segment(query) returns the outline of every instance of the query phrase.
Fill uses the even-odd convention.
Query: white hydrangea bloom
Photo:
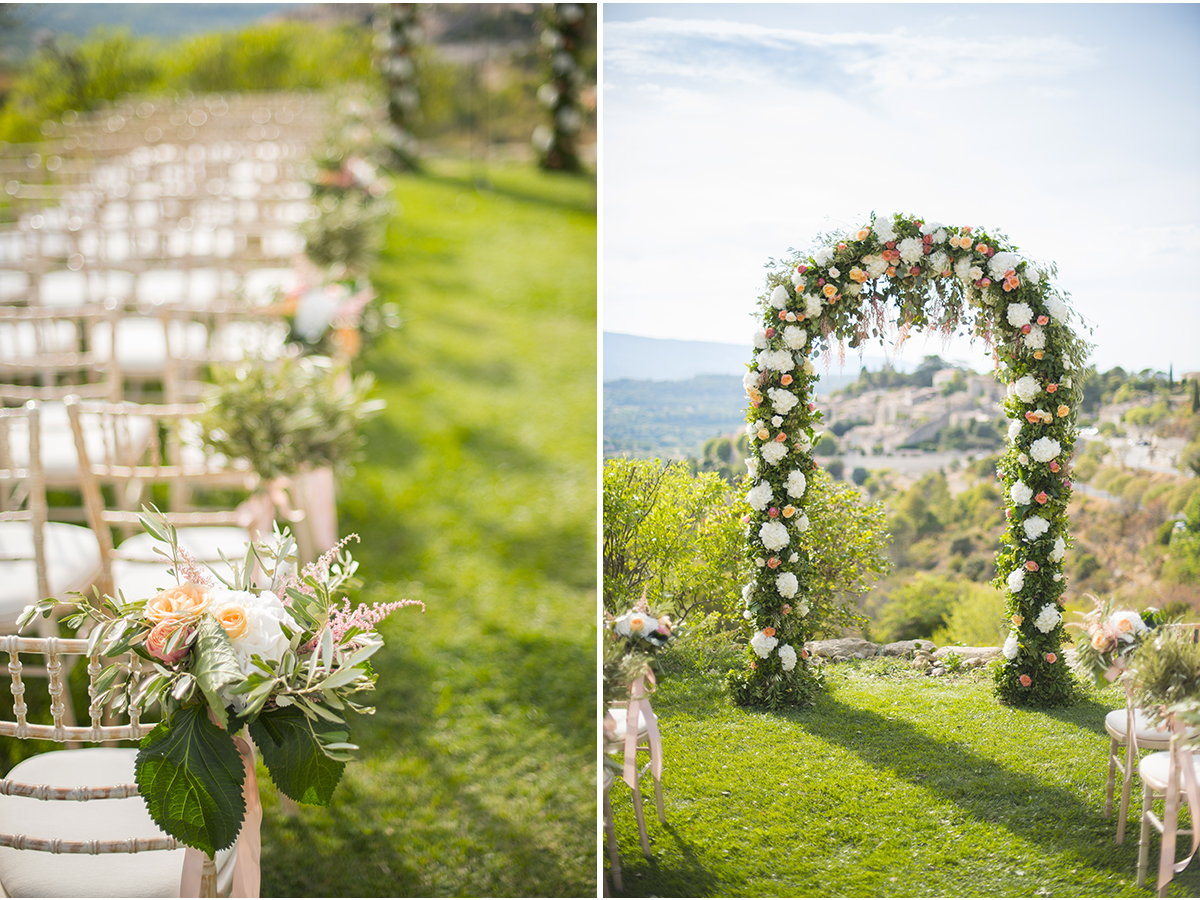
[[[1008,429],[1008,438],[1010,442],[1015,443],[1021,433],[1022,427],[1022,423],[1018,420],[1015,419],[1010,421]]]
[[[1037,629],[1043,633],[1048,633],[1052,631],[1062,619],[1061,613],[1055,604],[1045,604],[1035,619],[1034,624]]]
[[[785,415],[799,403],[799,400],[794,393],[780,388],[770,388],[767,393],[774,409],[778,412]]]
[[[954,273],[959,279],[965,283],[971,281],[970,275],[970,271],[972,267],[972,263],[969,256],[964,256],[959,258],[954,267]]]
[[[1034,496],[1031,488],[1021,481],[1016,481],[1010,489],[1010,495],[1014,503],[1018,505],[1028,505]]]
[[[743,385],[744,389],[748,390],[752,388],[756,388],[760,377],[761,377],[761,370],[748,370],[743,377]]]
[[[778,639],[773,636],[768,636],[762,631],[758,631],[751,639],[750,643],[755,653],[761,658],[766,659],[778,643]]]
[[[807,433],[801,432],[795,439],[795,443],[798,444],[801,451],[806,452],[812,447],[812,440]]]
[[[782,667],[784,671],[792,671],[795,667],[797,660],[797,655],[793,647],[788,644],[780,645],[777,651],[780,658]]]
[[[783,443],[775,441],[771,441],[762,445],[760,452],[763,458],[772,466],[776,465],[788,454],[788,447]]]
[[[858,297],[862,292],[863,287],[861,284],[852,282],[844,288],[844,294],[851,297]]]
[[[1019,646],[1017,634],[1011,630],[1002,648],[1003,655],[1010,660],[1015,659],[1019,651]]]
[[[768,550],[779,550],[788,545],[790,538],[786,526],[778,520],[769,520],[762,525],[759,531],[759,537],[764,547]]]
[[[1033,442],[1029,449],[1029,451],[1034,460],[1043,463],[1049,462],[1057,457],[1061,451],[1061,446],[1058,441],[1046,437],[1042,437]]]
[[[936,230],[932,232],[933,243],[937,245],[945,242],[948,236],[946,230],[942,227],[935,225]]]
[[[825,267],[832,259],[834,254],[833,248],[827,246],[819,249],[813,254],[813,259],[817,266]]]
[[[789,299],[789,294],[786,288],[782,285],[777,285],[770,296],[769,301],[772,306],[777,309],[781,309],[785,308]]]
[[[896,236],[894,229],[893,216],[891,214],[878,216],[873,225],[876,234],[879,240],[884,243],[894,240]]]
[[[773,499],[773,491],[771,485],[766,482],[759,482],[750,489],[747,494],[745,499],[755,510],[760,511],[764,510]]]
[[[1135,636],[1148,630],[1140,615],[1132,611],[1119,611],[1112,614],[1109,618],[1109,622],[1117,628],[1121,640],[1125,642],[1132,642]]]
[[[930,267],[934,272],[939,273],[946,271],[950,258],[946,251],[939,250],[930,254],[929,261]]]
[[[1027,518],[1023,523],[1023,527],[1026,537],[1029,541],[1033,541],[1037,539],[1049,529],[1049,522],[1043,517],[1034,515]]]
[[[1024,585],[1025,577],[1025,568],[1016,568],[1007,576],[1007,583],[1010,591],[1015,594],[1020,592]]]
[[[807,344],[808,337],[806,330],[795,325],[787,325],[783,331],[783,339],[787,347],[793,350],[800,350]]]
[[[744,603],[748,604],[756,591],[756,584],[752,582],[745,585],[744,586],[741,593]]]
[[[1042,350],[1045,346],[1045,333],[1042,327],[1035,324],[1031,326],[1030,333],[1024,337],[1025,345],[1032,350]]]
[[[753,347],[757,350],[765,350],[769,345],[769,341],[766,335],[765,330],[760,328],[754,334],[752,340]]]
[[[993,280],[1002,280],[1008,271],[1017,268],[1021,261],[1017,254],[1010,252],[998,252],[990,259],[988,264],[989,272]]]
[[[1015,392],[1022,402],[1029,403],[1035,399],[1042,389],[1036,378],[1030,375],[1024,375],[1014,383],[1014,388]]]
[[[1031,263],[1028,263],[1025,268],[1024,275],[1031,284],[1036,285],[1039,283],[1043,276],[1042,270]]]
[[[1045,302],[1048,313],[1052,319],[1059,323],[1065,323],[1069,316],[1069,309],[1063,300],[1056,295],[1052,295],[1047,298]]]
[[[923,242],[919,239],[914,237],[910,237],[902,240],[898,243],[896,248],[899,252],[902,260],[910,265],[916,262],[924,255],[923,248]]]
[[[809,530],[810,524],[809,517],[805,514],[801,514],[796,521],[796,526],[800,533],[805,533]]]
[[[1063,537],[1059,536],[1056,540],[1053,548],[1049,555],[1052,560],[1059,561],[1064,560],[1066,549],[1066,545]]]
[[[796,366],[791,352],[782,349],[780,350],[773,350],[760,354],[759,358],[759,362],[762,367],[768,369],[781,372],[789,372]]]
[[[780,595],[787,599],[793,598],[799,590],[798,580],[795,574],[787,572],[777,575],[776,580],[776,588]]]
[[[888,267],[888,262],[880,255],[875,254],[864,257],[863,261],[866,271],[871,278],[878,278],[885,274]]]
[[[809,319],[817,318],[820,314],[823,304],[822,298],[815,294],[806,294],[803,298],[805,302],[805,316]]]
[[[806,598],[799,598],[793,607],[793,610],[802,618],[808,615],[810,611],[810,606]]]
[[[1009,324],[1015,328],[1020,328],[1032,322],[1033,316],[1032,308],[1027,303],[1010,303],[1006,314]]]
[[[799,470],[791,470],[785,483],[785,490],[790,497],[798,499],[802,497],[806,489],[806,478],[803,472]]]

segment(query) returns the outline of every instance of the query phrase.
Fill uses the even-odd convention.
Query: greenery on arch
[[[1063,657],[1063,564],[1069,540],[1066,511],[1071,493],[1070,469],[1079,386],[1076,381],[1090,347],[1071,327],[1072,311],[1052,282],[1056,270],[1024,259],[1003,235],[969,227],[944,226],[907,215],[876,217],[855,232],[822,235],[815,250],[773,268],[761,301],[763,327],[755,334],[753,359],[743,382],[750,399],[747,430],[750,442],[747,540],[752,576],[741,592],[752,634],[744,668],[730,673],[730,686],[740,703],[759,706],[807,703],[819,684],[800,648],[812,635],[812,558],[808,501],[821,418],[811,395],[816,376],[813,360],[897,332],[902,342],[913,328],[968,334],[993,348],[997,377],[1007,384],[1008,446],[998,468],[1004,481],[1008,523],[997,558],[997,586],[1006,591],[1011,627],[996,678],[996,692],[1003,701],[1030,706],[1060,706],[1074,701],[1074,684]]]

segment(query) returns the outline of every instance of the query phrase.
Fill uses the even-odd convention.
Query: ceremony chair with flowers
[[[109,746],[53,751],[31,756],[14,767],[0,783],[0,889],[4,896],[127,896],[254,896],[242,870],[234,883],[238,853],[231,847],[202,858],[200,878],[183,884],[186,844],[162,831],[153,820],[134,780],[137,750]],[[87,743],[138,740],[156,727],[140,720],[144,710],[137,691],[145,662],[131,652],[116,660],[100,656],[87,640],[0,636],[0,651],[7,653],[13,700],[13,719],[0,721],[0,735],[8,739]],[[89,656],[90,725],[71,726],[66,720],[66,656]],[[51,725],[28,722],[24,677],[31,672],[21,655],[43,657],[48,661]]]
[[[1187,868],[1200,846],[1200,759],[1193,755],[1200,732],[1200,629],[1193,625],[1162,628],[1139,649],[1128,674],[1133,702],[1146,710],[1155,724],[1162,724],[1171,735],[1168,749],[1148,755],[1140,761],[1138,769],[1143,785],[1143,797],[1137,873],[1137,886],[1144,886],[1148,867],[1150,828],[1154,828],[1162,837],[1157,882],[1158,896],[1165,896],[1169,881]],[[1176,863],[1175,854],[1178,835],[1191,835],[1191,847],[1186,859]],[[1181,803],[1185,801],[1190,811],[1192,828],[1178,828]],[[1160,796],[1165,803],[1161,820],[1154,812],[1153,804]]]
[[[622,776],[631,791],[643,854],[651,858],[640,787],[640,780],[650,771],[654,784],[656,806],[660,823],[667,824],[662,790],[663,750],[657,720],[648,700],[656,682],[651,662],[655,653],[671,639],[673,631],[669,617],[652,615],[644,596],[633,608],[619,617],[609,617],[612,664],[606,663],[606,680],[611,668],[614,682],[628,683],[627,700],[606,696],[607,705],[604,726],[605,751],[621,759]],[[647,762],[639,764],[638,753],[648,754]],[[606,683],[606,695],[611,693]]]
[[[170,505],[164,516],[179,529],[180,546],[196,561],[222,566],[222,558],[241,559],[253,532],[270,531],[270,520],[237,504],[259,487],[258,478],[246,462],[206,453],[201,430],[195,419],[205,411],[201,404],[151,405],[87,401],[72,397],[65,400],[80,465],[82,493],[88,521],[101,546],[101,574],[97,583],[102,594],[145,598],[171,583],[167,562],[154,551],[154,537],[140,531],[139,509],[156,488],[167,491]],[[100,458],[93,457],[85,436],[90,433],[103,435]],[[138,436],[148,421],[151,438],[148,447]],[[106,505],[103,488],[107,488],[114,501]],[[207,507],[198,506],[200,500],[216,496]],[[113,530],[125,539],[114,541]],[[229,503],[230,492],[238,499]]]

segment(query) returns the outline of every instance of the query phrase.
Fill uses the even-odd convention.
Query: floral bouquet
[[[1112,681],[1126,668],[1133,652],[1147,639],[1160,623],[1158,609],[1150,608],[1141,613],[1129,610],[1112,610],[1113,600],[1100,601],[1093,597],[1095,608],[1084,616],[1080,626],[1088,639],[1080,643],[1072,670],[1081,677],[1093,679],[1100,687]]]
[[[652,670],[658,652],[680,633],[668,615],[657,615],[650,610],[647,600],[644,595],[632,608],[620,616],[606,615],[606,630],[604,676],[604,702],[628,699],[630,687],[637,678]]]
[[[410,600],[353,608],[336,594],[355,584],[356,563],[343,548],[349,537],[296,573],[293,541],[286,529],[248,547],[243,562],[229,562],[233,575],[227,580],[204,568],[179,547],[176,529],[155,509],[144,509],[140,519],[148,534],[167,545],[177,584],[150,598],[100,597],[94,605],[81,595],[64,623],[76,628],[92,620],[87,651],[113,657],[132,652],[141,662],[116,661],[99,674],[97,703],[123,708],[133,695],[144,710],[157,701],[163,714],[160,723],[141,740],[134,775],[152,818],[168,834],[210,855],[235,843],[246,814],[244,754],[234,736],[246,727],[279,791],[298,802],[327,806],[352,751],[348,713],[371,714],[375,710],[361,704],[360,695],[376,685],[368,659],[384,645],[374,626],[394,610],[421,602]],[[24,610],[19,627],[52,610],[60,602],[50,598]]]

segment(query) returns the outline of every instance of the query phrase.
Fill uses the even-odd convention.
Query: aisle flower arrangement
[[[294,563],[294,542],[285,530],[249,547],[227,582],[179,548],[177,532],[156,509],[144,509],[140,519],[147,533],[166,545],[177,584],[150,598],[79,598],[63,623],[76,629],[90,622],[89,651],[111,656],[134,652],[140,665],[115,660],[100,674],[98,704],[112,702],[119,708],[135,695],[142,710],[158,704],[162,720],[141,742],[136,762],[136,780],[152,818],[168,834],[210,855],[235,843],[246,813],[245,772],[235,736],[246,728],[279,791],[297,802],[327,806],[352,753],[350,714],[373,714],[361,697],[376,686],[369,660],[384,644],[374,627],[393,611],[423,602],[411,600],[354,607],[341,593],[354,586],[357,565],[341,543],[298,572]],[[19,623],[22,627],[60,602],[52,599],[27,608]]]
[[[1140,612],[1129,610],[1113,610],[1113,600],[1101,601],[1093,596],[1094,609],[1083,616],[1083,621],[1077,625],[1072,624],[1083,631],[1084,640],[1079,643],[1072,668],[1082,679],[1094,681],[1098,686],[1103,686],[1115,680],[1128,666],[1140,646],[1153,635],[1160,624],[1159,611],[1153,608]]]
[[[614,701],[628,699],[630,686],[638,677],[653,672],[658,652],[679,635],[678,629],[669,616],[652,611],[644,595],[632,608],[618,616],[606,614],[604,624],[604,699],[606,703]]]
[[[750,636],[745,667],[730,673],[731,690],[742,704],[773,707],[809,702],[818,682],[798,650],[813,633],[806,588],[811,564],[805,544],[807,483],[817,465],[812,455],[822,417],[812,397],[818,359],[828,365],[835,347],[840,355],[894,329],[901,343],[913,328],[970,334],[993,349],[997,377],[1008,384],[1009,446],[1000,463],[1008,501],[1008,525],[998,559],[997,585],[1007,593],[1011,630],[995,689],[1004,701],[1030,705],[1059,705],[1072,701],[1072,682],[1060,652],[1064,638],[1060,600],[1064,589],[1063,563],[1068,547],[1066,509],[1071,493],[1070,468],[1078,394],[1075,382],[1089,346],[1071,327],[1072,310],[1051,282],[1055,269],[1026,260],[1004,236],[968,226],[948,226],[905,215],[877,216],[857,230],[823,236],[815,250],[777,268],[767,279],[767,293],[761,297],[762,327],[753,335],[754,355],[743,382],[748,396],[747,551],[756,575],[742,589]]]

